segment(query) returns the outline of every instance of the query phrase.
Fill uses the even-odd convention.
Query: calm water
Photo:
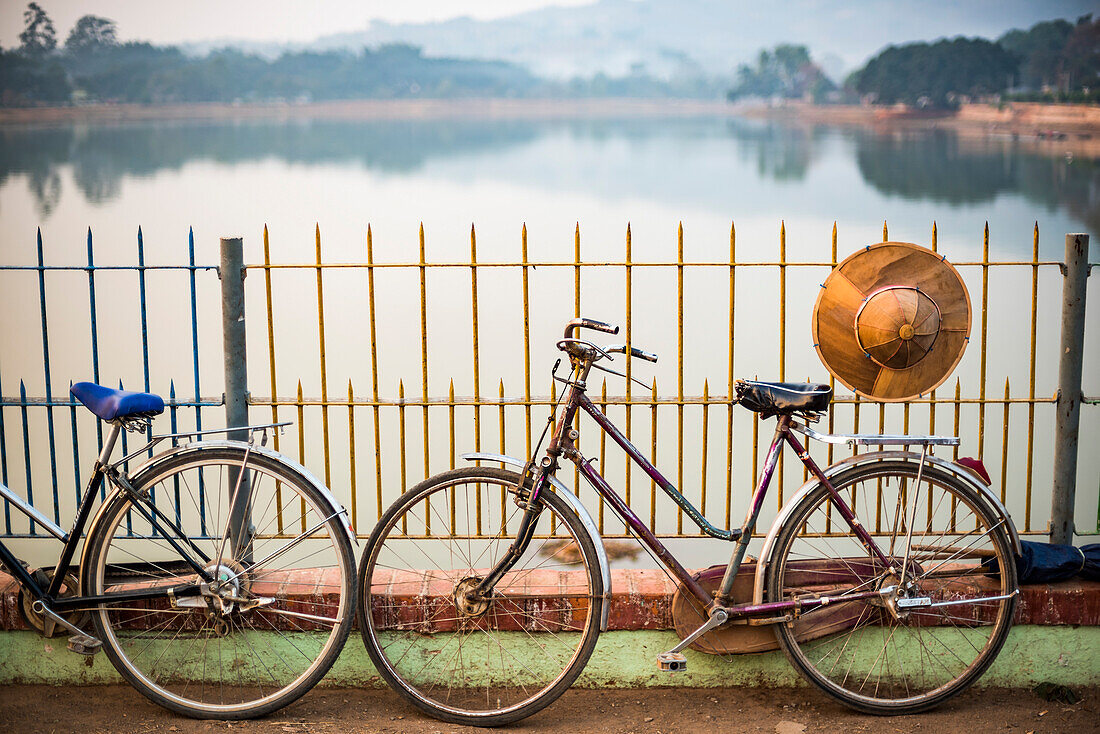
[[[6,262],[25,260],[37,225],[43,228],[51,260],[63,260],[77,253],[87,226],[104,242],[130,243],[139,224],[158,250],[172,248],[193,225],[200,249],[212,252],[220,235],[241,234],[254,246],[265,222],[290,254],[309,255],[314,223],[320,223],[329,258],[360,259],[366,224],[392,249],[414,241],[418,222],[426,225],[430,258],[466,257],[470,222],[477,224],[486,257],[506,257],[515,252],[520,223],[527,222],[535,247],[551,253],[570,245],[574,222],[581,225],[587,257],[620,252],[626,222],[632,222],[636,248],[664,250],[679,220],[685,224],[688,249],[705,258],[736,221],[743,253],[774,252],[780,220],[786,220],[790,248],[815,251],[836,220],[844,249],[878,239],[885,219],[893,237],[927,244],[933,220],[938,221],[941,247],[957,260],[972,256],[981,243],[982,224],[989,220],[994,251],[1025,256],[1030,249],[1032,223],[1040,221],[1045,256],[1060,257],[1064,232],[1100,230],[1100,160],[1035,154],[1009,140],[961,139],[948,132],[889,135],[822,127],[794,128],[734,119],[572,122],[488,121],[181,123],[0,129],[0,245]]]
[[[623,260],[626,224],[630,223],[634,260],[675,260],[677,224],[683,223],[686,260],[722,260],[729,255],[730,223],[736,224],[738,260],[777,260],[780,223],[785,222],[789,259],[828,260],[831,228],[837,222],[840,258],[881,237],[884,219],[893,238],[928,245],[935,220],[941,249],[954,262],[981,259],[983,225],[989,222],[991,259],[1030,259],[1034,223],[1041,228],[1041,259],[1061,260],[1066,232],[1091,232],[1093,262],[1100,250],[1100,159],[1039,154],[1010,139],[966,139],[945,131],[898,134],[720,119],[618,121],[459,121],[162,123],[0,129],[0,265],[34,263],[35,228],[41,227],[47,264],[84,264],[87,230],[94,232],[97,264],[134,264],[138,226],[142,227],[148,264],[184,263],[188,229],[194,228],[197,261],[216,264],[218,237],[244,236],[247,263],[262,260],[261,233],[268,224],[275,261],[311,262],[317,225],[327,261],[365,261],[368,223],[378,261],[416,261],[417,230],[424,223],[428,261],[468,261],[471,223],[476,224],[479,260],[519,260],[521,225],[527,225],[532,261],[572,260],[574,229],[579,223],[584,260]],[[444,397],[453,378],[459,395],[471,395],[468,270],[429,276],[430,395]],[[684,392],[698,396],[709,379],[712,394],[725,394],[727,349],[712,329],[726,318],[728,275],[723,271],[687,276]],[[318,395],[314,276],[309,272],[276,277],[276,341],[280,345],[278,394],[290,397],[301,378],[306,395]],[[398,379],[417,397],[420,391],[419,304],[415,271],[379,283],[380,366],[383,396],[395,396]],[[370,386],[362,272],[326,279],[329,394],[345,394],[348,379],[365,396]],[[1015,396],[1026,393],[1030,270],[1005,273],[990,288],[989,393],[1000,395],[1008,377]],[[0,302],[8,315],[0,329],[0,390],[10,397],[24,378],[32,395],[42,392],[37,283],[32,273],[6,276]],[[518,275],[482,275],[482,353],[509,359],[482,358],[480,392],[495,396],[500,378],[517,395],[522,381],[521,353],[515,348]],[[662,364],[634,372],[672,395],[676,381],[675,272],[638,273],[634,293],[635,343],[663,353]],[[151,281],[152,389],[164,391],[169,377],[190,391],[188,296],[177,280]],[[86,275],[51,281],[49,296],[55,394],[89,373]],[[133,277],[101,275],[98,307],[103,374],[141,384]],[[739,283],[737,375],[776,376],[774,277],[749,273]],[[572,315],[572,271],[538,269],[533,285],[532,362],[541,379],[562,319]],[[804,297],[789,307],[788,378],[825,377],[807,337],[810,306],[824,272],[802,271],[788,285]],[[1060,285],[1055,270],[1040,278],[1038,396],[1054,392]],[[200,276],[204,395],[221,392],[216,277]],[[268,395],[261,283],[248,279],[253,393]],[[622,285],[592,277],[584,290],[585,313],[622,321]],[[433,467],[447,456],[445,410],[432,418]],[[1000,422],[988,429],[987,461],[1000,477]],[[958,369],[966,393],[979,369],[979,350],[971,349]],[[1080,504],[1087,520],[1096,512],[1095,463],[1084,462],[1093,490]],[[981,285],[980,268],[963,269],[974,300]],[[16,413],[9,410],[8,453],[17,451]],[[1037,493],[1045,496],[1050,467],[1039,459]],[[485,445],[495,447],[494,416],[485,415]],[[711,472],[724,462],[724,439],[712,449]],[[419,447],[419,417],[412,417],[408,442]],[[1037,441],[1036,456],[1050,456],[1046,430]],[[423,474],[420,455],[410,457],[410,479]],[[712,429],[724,436],[724,414],[714,410]],[[1013,450],[1010,474],[1020,471],[1024,453]],[[1013,414],[1013,436],[1021,435],[1023,410]],[[1086,366],[1086,395],[1100,391]],[[1085,362],[1095,364],[1100,349],[1093,339]],[[348,469],[335,467],[332,485],[344,483]],[[750,474],[738,478],[742,507]],[[366,457],[372,436],[363,434],[359,446]],[[373,491],[370,466],[359,483]],[[662,455],[675,447],[675,438],[662,443]],[[715,474],[711,494],[726,481]],[[635,419],[648,432],[648,414]],[[315,454],[309,467],[323,473]]]

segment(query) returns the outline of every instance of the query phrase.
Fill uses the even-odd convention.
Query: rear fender
[[[996,494],[970,470],[951,461],[929,455],[924,460],[927,464],[952,475],[973,489],[979,496],[987,501],[996,516],[1004,521],[1014,553],[1019,555],[1022,549],[1018,532],[1010,515]],[[760,553],[754,581],[754,604],[764,603],[765,580],[774,545],[779,532],[800,501],[822,483],[815,478],[806,482],[784,505],[770,529]],[[881,452],[876,451],[857,455],[831,465],[824,470],[824,475],[829,478],[855,467],[886,460],[905,460],[920,463],[921,454],[903,451]]]
[[[196,442],[169,449],[147,460],[128,475],[130,480],[134,484],[143,481],[144,477],[154,475],[165,462],[180,456],[201,455],[202,450],[214,448],[233,448],[264,456],[283,464],[287,470],[315,489],[327,507],[329,515],[343,515],[343,521],[338,524],[354,547],[358,544],[348,513],[324,484],[303,466],[284,455],[262,446],[250,446],[243,442],[223,440]],[[124,490],[117,488],[106,497],[89,526],[86,537],[92,537],[108,510],[119,497],[124,494]],[[86,542],[82,554],[81,566],[84,567],[88,559],[89,546]]]

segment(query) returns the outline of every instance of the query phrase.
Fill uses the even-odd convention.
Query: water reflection
[[[757,172],[761,177],[779,181],[803,179],[814,161],[822,140],[828,133],[828,129],[822,126],[809,127],[769,124],[750,124],[740,120],[731,120],[727,126],[728,134],[744,144],[742,150],[745,157],[755,162]]]
[[[861,132],[856,139],[856,158],[864,180],[882,193],[898,195],[909,200],[926,200],[956,205],[989,203],[1002,193],[1019,193],[1032,202],[1054,210],[1063,207],[1096,231],[1100,222],[1100,161],[1084,157],[1043,155],[1024,150],[1017,141],[962,138],[950,131],[938,130],[925,133],[874,134]]]
[[[148,177],[203,160],[233,165],[272,158],[288,164],[355,163],[373,171],[397,174],[412,173],[433,161],[462,156],[489,156],[562,134],[598,148],[618,142],[662,144],[670,168],[677,166],[679,147],[733,141],[739,160],[752,164],[758,178],[779,182],[803,180],[832,141],[839,140],[847,157],[854,159],[864,183],[883,195],[957,205],[985,204],[1004,194],[1018,194],[1051,210],[1064,209],[1096,231],[1100,222],[1100,160],[1052,156],[1029,150],[1012,140],[962,138],[951,131],[888,133],[840,131],[822,126],[790,126],[741,120],[673,120],[567,121],[497,120],[299,121],[139,124],[0,129],[0,187],[16,174],[24,174],[41,218],[50,218],[62,193],[61,169],[71,165],[73,183],[87,202],[99,204],[117,199],[124,177]],[[625,194],[645,194],[652,182],[636,178],[620,181]]]

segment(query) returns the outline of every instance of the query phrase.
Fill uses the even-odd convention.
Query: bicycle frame
[[[214,580],[205,567],[211,561],[178,526],[131,486],[126,475],[108,462],[122,428],[121,424],[113,424],[94,467],[79,505],[72,529],[67,534],[48,518],[5,486],[0,485],[0,494],[36,524],[64,544],[49,587],[44,589],[0,540],[0,561],[47,611],[64,612],[111,602],[132,601],[170,596],[177,597],[197,596],[201,594],[201,584],[184,584],[173,588],[138,589],[93,596],[73,596],[57,598],[90,517],[96,494],[105,481],[127,492],[134,501],[134,507],[180,555],[205,584]],[[172,436],[159,436],[137,452],[142,452],[156,443]],[[201,563],[195,562],[192,553],[200,559]],[[185,552],[184,545],[193,553]]]
[[[895,563],[882,552],[868,531],[855,521],[855,515],[792,432],[790,415],[780,415],[761,475],[752,496],[746,520],[741,529],[721,530],[709,523],[698,510],[624,435],[585,393],[587,370],[583,370],[576,380],[568,381],[568,394],[556,427],[527,499],[527,508],[520,532],[510,552],[482,581],[481,590],[488,591],[522,554],[532,534],[541,506],[537,499],[559,467],[558,458],[564,455],[576,465],[580,473],[634,533],[711,614],[719,610],[730,618],[763,617],[775,622],[838,601],[841,597],[824,596],[813,599],[729,606],[729,596],[748,547],[783,445],[789,445],[810,473],[825,486],[835,507],[873,558],[885,569],[895,569]],[[698,584],[667,548],[581,453],[574,442],[578,436],[571,426],[579,409],[587,413],[627,454],[707,535],[737,543],[726,570],[717,595],[713,596]],[[842,595],[844,601],[880,597],[878,589]]]

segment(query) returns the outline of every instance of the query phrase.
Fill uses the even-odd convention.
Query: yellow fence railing
[[[564,320],[582,315],[622,324],[624,342],[662,354],[657,367],[623,364],[628,380],[590,381],[593,395],[624,431],[715,524],[738,525],[759,468],[761,423],[754,414],[730,406],[735,378],[823,381],[827,376],[812,348],[808,324],[820,282],[859,242],[839,251],[836,224],[819,258],[789,258],[786,230],[780,225],[776,254],[760,256],[762,248],[754,242],[751,258],[741,259],[734,225],[726,242],[705,244],[721,257],[687,260],[682,225],[664,257],[636,258],[628,225],[621,256],[585,259],[579,225],[574,232],[571,258],[530,258],[526,226],[520,234],[517,257],[479,259],[477,231],[470,227],[468,260],[428,261],[423,226],[409,256],[380,258],[369,227],[359,262],[326,262],[318,226],[313,262],[281,262],[273,258],[269,232],[264,228],[264,261],[246,266],[264,285],[247,289],[251,321],[259,309],[266,319],[266,345],[254,326],[250,332],[252,364],[267,364],[267,375],[252,374],[250,404],[296,424],[298,445],[275,447],[299,455],[350,507],[355,525],[364,534],[399,493],[426,476],[458,464],[464,451],[491,450],[527,458],[545,422],[555,388],[547,371],[557,355],[552,346]],[[960,435],[963,445],[954,454],[980,457],[1022,533],[1044,533],[1048,521],[1060,285],[1058,261],[1039,260],[1039,226],[1032,231],[1030,257],[991,259],[988,224],[982,234],[980,258],[955,262],[970,291],[975,320],[968,351],[951,382],[921,399],[890,405],[860,399],[841,389],[827,418],[829,432],[896,431]],[[659,535],[696,537],[696,528],[623,456],[610,455],[597,430],[579,424],[582,452],[599,459],[600,469]],[[591,506],[602,531],[611,537],[625,532],[591,493]],[[1083,410],[1081,446],[1096,445],[1100,410]],[[776,508],[805,477],[780,465]],[[1096,487],[1087,484],[1078,491],[1078,518],[1096,512]],[[1082,454],[1080,476],[1096,476],[1097,458]],[[833,446],[811,448],[826,464],[840,458]],[[939,249],[935,224],[926,247]],[[398,248],[390,241],[381,250],[393,254]]]

